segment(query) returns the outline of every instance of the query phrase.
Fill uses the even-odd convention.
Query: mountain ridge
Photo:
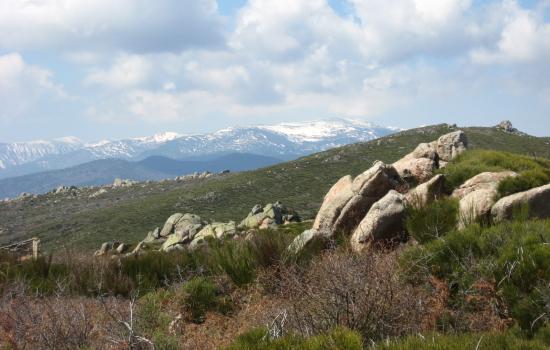
[[[253,153],[288,160],[301,156],[350,143],[366,141],[395,132],[396,128],[378,126],[367,122],[337,118],[324,120],[243,127],[232,127],[206,134],[186,135],[170,132],[144,137],[110,141],[103,141],[87,144],[75,140],[71,143],[63,142],[44,141],[48,146],[42,148],[40,152],[33,152],[32,143],[0,144],[0,179],[24,175],[42,171],[66,168],[98,159],[115,158],[137,161],[156,155],[182,160],[199,156],[214,156],[231,153]],[[15,145],[29,149],[22,154],[6,151],[2,154],[2,149],[13,149]]]

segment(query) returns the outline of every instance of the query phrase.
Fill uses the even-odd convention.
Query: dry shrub
[[[66,294],[58,293],[52,296],[32,295],[26,284],[14,284],[0,296],[0,348],[23,349],[77,349],[81,348],[114,349],[134,349],[151,348],[150,344],[139,337],[134,326],[137,322],[135,310],[132,309],[134,300],[128,300],[114,297],[102,298],[74,297]]]
[[[297,267],[289,268],[282,276],[284,297],[287,301],[288,327],[287,331],[296,332],[306,337],[326,332],[338,326],[342,326],[360,332],[366,340],[375,340],[412,333],[419,330],[422,316],[425,311],[425,303],[426,295],[420,290],[406,283],[399,277],[398,268],[395,258],[395,252],[375,251],[360,255],[353,253],[345,248],[325,253],[306,268]]]
[[[18,293],[7,293],[0,302],[0,343],[15,349],[74,349],[90,345],[94,334],[97,330],[92,319],[92,305],[84,298],[73,299],[57,297],[39,298]]]

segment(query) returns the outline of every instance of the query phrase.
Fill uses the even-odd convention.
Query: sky
[[[208,132],[235,125],[251,125],[341,117],[360,119],[382,125],[407,128],[444,122],[467,126],[478,125],[490,126],[508,118],[519,129],[537,136],[550,136],[550,0],[248,0],[1,0],[0,5],[0,142],[9,142],[75,136],[85,141],[143,136],[168,131],[190,134]]]

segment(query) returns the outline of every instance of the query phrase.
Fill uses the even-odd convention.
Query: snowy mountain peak
[[[393,128],[381,127],[365,121],[339,118],[334,119],[281,123],[277,124],[245,127],[230,127],[206,134],[198,135],[182,135],[175,132],[165,132],[151,136],[84,144],[76,137],[66,137],[52,141],[39,141],[23,143],[0,144],[0,171],[0,178],[14,176],[49,169],[59,169],[98,159],[115,158],[130,160],[138,160],[155,155],[170,157],[176,159],[188,159],[200,156],[235,152],[261,154],[282,159],[288,159],[351,143],[371,140],[397,131]]]
[[[142,137],[131,139],[134,140],[149,143],[162,143],[167,142],[173,140],[182,136],[184,136],[180,134],[175,132],[166,132],[162,133],[159,133],[152,136]]]

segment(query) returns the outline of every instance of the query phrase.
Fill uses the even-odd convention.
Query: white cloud
[[[492,8],[500,21],[500,26],[498,36],[495,41],[486,46],[480,47],[472,51],[471,56],[472,60],[476,63],[484,64],[503,63],[528,63],[537,61],[546,63],[550,56],[550,24],[545,21],[543,15],[532,10],[522,8],[516,1],[506,1]]]
[[[85,84],[91,85],[95,84],[117,89],[136,87],[146,82],[154,71],[151,63],[146,57],[137,55],[123,55],[116,58],[112,67],[107,70],[94,69],[85,79]]]
[[[21,117],[26,112],[34,108],[41,108],[36,106],[40,102],[44,102],[40,99],[57,98],[65,98],[66,95],[61,85],[54,83],[52,79],[53,75],[49,70],[33,65],[27,64],[19,53],[9,53],[11,54],[0,55],[0,99],[2,102],[0,105],[0,119],[11,120]]]
[[[36,49],[54,50],[61,49],[80,51],[117,49],[133,52],[176,51],[192,47],[209,47],[223,44],[222,20],[218,13],[215,0],[163,0],[147,1],[119,0],[115,1],[107,0],[2,0],[0,4],[0,48],[11,50]]]

